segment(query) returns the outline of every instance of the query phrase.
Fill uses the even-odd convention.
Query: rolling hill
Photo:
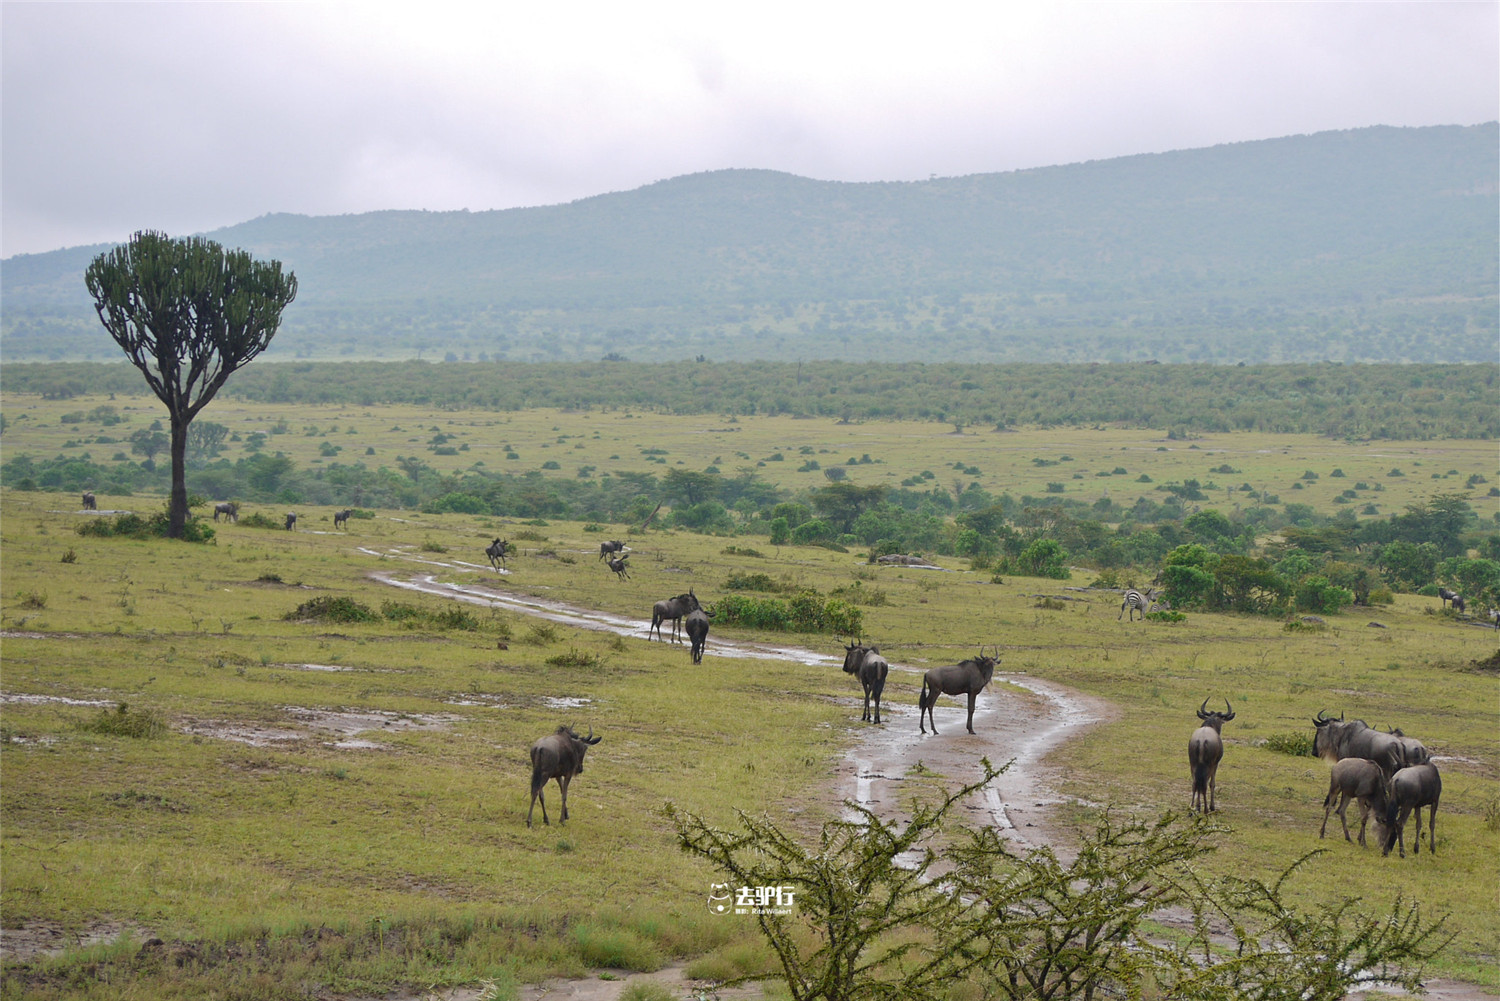
[[[1500,125],[1369,128],[1013,172],[897,183],[830,183],[762,170],[729,170],[685,176],[564,205],[474,213],[393,211],[334,217],[269,215],[206,235],[284,262],[298,274],[302,289],[267,357],[489,360],[819,359],[902,361],[1494,362],[1497,351],[1497,283],[1500,279]],[[111,359],[116,349],[98,323],[83,287],[82,271],[103,246],[12,257],[0,263],[0,331],[6,360]]]

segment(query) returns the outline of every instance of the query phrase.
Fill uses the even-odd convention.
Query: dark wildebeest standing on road
[[[617,558],[612,557],[607,562],[608,568],[616,574],[618,579],[628,579],[628,555],[623,555]]]
[[[1206,711],[1206,697],[1196,714],[1203,724],[1190,736],[1188,752],[1192,782],[1192,796],[1190,809],[1202,812],[1214,812],[1216,808],[1215,798],[1216,772],[1223,753],[1221,730],[1223,724],[1236,716],[1226,698],[1226,712]]]
[[[690,650],[692,662],[696,664],[701,664],[710,624],[710,615],[702,609],[696,609],[685,616],[685,627],[691,646]]]
[[[691,588],[687,593],[654,603],[651,625],[648,629],[648,641],[653,630],[659,640],[663,640],[660,627],[662,622],[670,620],[672,624],[673,642],[680,642],[679,631],[682,617],[688,613],[697,610],[701,607]]]
[[[97,505],[95,495],[92,491],[83,491],[81,497],[82,506],[84,510],[97,510]]]
[[[285,529],[289,531],[294,530],[297,519],[297,514],[294,512],[288,512],[286,516],[285,525]]]
[[[846,655],[842,671],[856,676],[862,685],[864,696],[862,721],[871,721],[877,724],[881,723],[880,702],[889,669],[888,661],[881,656],[877,646],[854,643],[846,646]],[[873,720],[871,710],[871,698],[874,702]]]
[[[1402,738],[1372,729],[1362,720],[1346,721],[1327,717],[1325,711],[1321,710],[1313,720],[1316,728],[1313,748],[1314,756],[1330,762],[1353,757],[1374,761],[1388,778],[1407,764],[1406,751]]]
[[[1439,587],[1438,593],[1442,607],[1446,608],[1449,602],[1460,597],[1458,593],[1445,587]]]
[[[919,729],[925,734],[925,721],[932,721],[932,733],[937,734],[932,709],[939,695],[967,695],[967,731],[974,735],[972,722],[977,694],[991,681],[998,659],[985,656],[982,648],[976,658],[965,660],[958,664],[931,669],[924,674],[919,700]]]
[[[1415,812],[1416,828],[1414,839],[1414,854],[1420,854],[1421,826],[1421,808],[1430,806],[1428,832],[1429,852],[1435,855],[1435,817],[1441,793],[1441,781],[1437,766],[1429,763],[1404,768],[1397,772],[1390,783],[1386,814],[1386,829],[1382,855],[1388,854],[1392,845],[1400,844],[1400,857],[1404,858],[1404,826],[1409,814]]]
[[[1358,799],[1360,811],[1359,845],[1366,846],[1366,826],[1372,809],[1378,823],[1384,823],[1386,808],[1386,780],[1379,767],[1374,762],[1360,758],[1348,758],[1335,763],[1330,774],[1330,785],[1325,801],[1325,814],[1319,837],[1324,838],[1330,813],[1336,812],[1340,817],[1346,839],[1352,843],[1346,817],[1346,807],[1351,799]]]
[[[501,568],[509,553],[508,546],[508,541],[503,541],[496,537],[493,542],[485,548],[485,553],[489,559],[493,568],[497,570]]]
[[[336,529],[341,528],[347,529],[347,522],[353,513],[353,509],[346,509],[334,513],[333,518],[333,524]]]
[[[598,743],[603,738],[593,736],[591,727],[587,737],[581,737],[567,725],[560,725],[555,733],[538,739],[531,747],[530,758],[532,763],[531,802],[527,816],[527,827],[532,826],[532,815],[537,802],[541,803],[545,825],[550,825],[542,789],[549,780],[556,779],[561,790],[562,810],[560,823],[568,820],[567,795],[570,780],[582,772],[584,759],[588,747]]]
[[[617,540],[608,540],[600,543],[600,559],[605,559],[615,553],[622,552],[625,548],[625,543]]]
[[[1455,594],[1452,598],[1451,605],[1453,611],[1459,614],[1466,614],[1466,606],[1465,599],[1460,595]]]
[[[215,522],[219,521],[220,515],[224,515],[231,522],[237,523],[237,517],[238,505],[234,502],[220,502],[215,504],[213,517]]]

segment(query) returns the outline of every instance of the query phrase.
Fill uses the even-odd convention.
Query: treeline
[[[302,470],[287,455],[258,453],[234,462],[199,456],[188,473],[189,490],[205,498],[234,497],[248,502],[393,508],[525,519],[562,519],[669,528],[730,537],[760,537],[770,545],[813,545],[868,554],[919,552],[969,559],[971,567],[1021,575],[1066,578],[1072,566],[1088,566],[1109,586],[1161,577],[1174,607],[1277,613],[1293,608],[1322,612],[1378,599],[1380,590],[1421,591],[1442,583],[1465,594],[1477,609],[1500,601],[1500,525],[1482,523],[1463,494],[1442,494],[1390,518],[1359,521],[1347,507],[1328,517],[1301,503],[1251,505],[1231,514],[1197,508],[1182,491],[1124,506],[1107,497],[1089,503],[1071,498],[994,495],[975,484],[956,494],[935,486],[925,490],[837,482],[796,492],[782,490],[755,477],[669,469],[664,474],[621,472],[577,479],[548,478],[539,471],[515,474],[471,470],[444,475],[415,457],[404,458],[396,468],[335,463]],[[0,479],[11,488],[130,494],[137,491],[166,492],[168,475],[150,461],[97,464],[88,455],[39,460],[23,454],[0,464]],[[1282,540],[1268,548],[1259,541],[1272,532]]]
[[[442,408],[508,411],[539,407],[585,410],[630,410],[712,415],[796,415],[847,420],[898,419],[997,427],[1118,424],[1166,431],[1312,433],[1354,439],[1492,438],[1500,435],[1500,365],[1283,365],[1223,366],[1191,364],[1031,365],[817,362],[677,363],[435,363],[411,362],[289,363],[253,365],[234,375],[222,395],[257,402],[361,405],[404,404]],[[0,387],[7,393],[35,393],[54,398],[91,394],[140,394],[140,374],[123,363],[8,364],[0,373]]]

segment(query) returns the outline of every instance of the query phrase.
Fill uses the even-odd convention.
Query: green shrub
[[[160,714],[153,710],[131,710],[126,703],[119,703],[114,710],[101,710],[98,717],[80,726],[85,731],[102,735],[154,739],[167,731],[167,724]]]
[[[265,529],[284,529],[284,521],[276,521],[261,512],[254,512],[239,518],[238,525],[247,527]]]
[[[302,603],[296,609],[285,614],[282,619],[292,621],[313,620],[346,623],[377,621],[377,616],[370,608],[355,600],[347,597],[321,596]]]
[[[1149,612],[1144,615],[1145,619],[1157,622],[1178,622],[1185,621],[1188,616],[1178,611],[1169,609],[1153,612]]]
[[[95,518],[80,523],[75,530],[79,535],[94,537],[116,537],[138,539],[166,538],[169,526],[169,517],[165,510],[146,517],[132,513],[121,514],[112,518]],[[214,539],[215,530],[200,519],[190,517],[184,524],[180,540],[188,542],[205,543]]]
[[[1276,752],[1294,756],[1313,756],[1313,737],[1307,734],[1296,732],[1274,734],[1268,737],[1265,744],[1266,748]]]
[[[735,572],[730,574],[725,580],[722,587],[727,590],[747,590],[771,593],[777,593],[783,590],[782,585],[766,574],[762,573],[756,573],[744,574]]]

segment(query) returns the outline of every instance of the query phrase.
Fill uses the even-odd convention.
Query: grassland
[[[483,543],[505,534],[523,549],[501,584],[517,592],[644,618],[653,600],[691,587],[712,602],[730,572],[759,573],[826,592],[860,583],[866,634],[901,664],[945,663],[984,643],[1002,646],[1005,671],[1024,671],[1109,699],[1114,717],[1056,754],[1063,793],[1134,814],[1187,806],[1184,745],[1203,697],[1229,697],[1236,710],[1217,792],[1228,834],[1213,865],[1267,875],[1315,847],[1327,766],[1262,746],[1268,736],[1310,732],[1320,707],[1406,729],[1445,758],[1439,853],[1400,860],[1329,840],[1294,885],[1308,906],[1349,894],[1382,911],[1398,893],[1449,915],[1457,937],[1437,972],[1495,986],[1498,778],[1495,672],[1474,667],[1496,653],[1496,635],[1437,614],[1437,600],[1398,595],[1395,605],[1329,617],[1325,627],[1290,631],[1275,619],[1200,614],[1178,623],[1118,623],[1116,596],[1067,591],[1078,600],[1041,608],[1037,594],[1062,594],[1060,582],[977,574],[950,560],[951,574],[866,566],[855,554],[656,530],[632,536],[632,579],[618,582],[596,560],[598,542],[628,529],[383,510],[334,533],[331,508],[299,506],[299,532],[221,524],[211,545],[79,537],[76,496],[0,490],[0,620],[3,624],[3,921],[9,939],[18,928],[134,935],[5,972],[4,996],[116,997],[110,978],[154,997],[280,997],[287,983],[369,992],[400,983],[516,982],[609,965],[646,968],[680,956],[724,972],[759,960],[752,933],[706,912],[708,873],[674,849],[664,802],[727,823],[735,810],[765,811],[805,828],[838,808],[827,776],[861,729],[849,680],[835,669],[715,656],[693,669],[684,649],[543,624],[479,608],[470,629],[419,617],[339,624],[285,618],[312,597],[347,597],[377,612],[392,601],[439,613],[452,604],[396,590],[371,578],[371,571],[427,572],[458,583],[480,579]],[[267,446],[311,465],[329,440],[372,465],[420,452],[430,464],[510,466],[574,477],[577,468],[746,467],[785,487],[823,483],[798,460],[872,459],[848,468],[855,482],[899,482],[928,468],[945,480],[972,465],[986,490],[1041,494],[1049,481],[1122,499],[1230,463],[1239,481],[1283,492],[1313,468],[1298,499],[1323,509],[1346,483],[1366,479],[1384,512],[1495,471],[1493,444],[1466,440],[1366,446],[1309,438],[1226,435],[1185,442],[1116,429],[943,434],[924,424],[853,425],[775,418],[714,421],[619,413],[462,414],[404,409],[214,406],[205,416],[245,432],[286,426]],[[526,746],[564,721],[604,736],[573,789],[569,825],[526,829]],[[6,450],[52,455],[79,431],[58,418],[104,401],[6,400]],[[120,703],[163,732],[133,737],[110,725]],[[154,511],[162,498],[99,496],[100,508]],[[425,450],[436,428],[470,447],[454,457]],[[158,415],[144,400],[115,402],[136,428]],[[913,679],[897,675],[886,700],[914,702]],[[1060,811],[1062,836],[1088,819],[1082,805]],[[832,653],[834,636],[780,637]],[[148,934],[168,945],[140,950]]]
[[[649,412],[529,410],[509,413],[415,408],[260,404],[220,399],[200,418],[223,424],[242,440],[226,444],[221,457],[233,461],[249,456],[249,436],[265,434],[264,453],[283,453],[304,470],[337,463],[396,468],[398,458],[415,457],[439,473],[451,475],[475,468],[569,479],[618,471],[662,473],[679,466],[695,471],[714,465],[727,477],[747,473],[787,490],[824,486],[824,468],[842,465],[852,483],[893,486],[930,471],[920,487],[964,488],[973,483],[994,494],[1053,496],[1091,502],[1106,494],[1124,506],[1140,495],[1163,501],[1162,486],[1196,479],[1212,505],[1228,513],[1255,502],[1237,488],[1245,485],[1328,514],[1345,505],[1364,517],[1367,503],[1383,518],[1438,492],[1468,494],[1487,516],[1500,509],[1500,500],[1466,484],[1476,475],[1492,486],[1497,476],[1495,443],[1477,439],[1354,442],[1309,435],[1238,433],[1174,440],[1157,431],[1102,426],[998,431],[912,421],[840,421],[789,417],[682,417]],[[81,397],[51,401],[29,393],[5,396],[7,457],[18,455],[132,459],[128,437],[166,415],[154,397]],[[64,417],[87,414],[102,406],[115,408],[122,422],[108,427]]]

